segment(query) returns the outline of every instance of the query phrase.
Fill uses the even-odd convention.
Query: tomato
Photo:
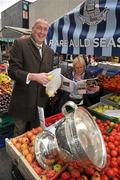
[[[118,146],[118,151],[117,151],[120,156],[120,146]]]
[[[116,175],[115,171],[111,168],[109,168],[106,172],[107,176],[110,177],[114,177]]]
[[[101,175],[101,180],[109,180],[107,176],[105,175]]]
[[[120,179],[116,176],[111,179],[113,180],[118,180]]]
[[[108,136],[104,136],[104,140],[107,142],[109,142],[109,137]]]
[[[118,168],[116,167],[112,168],[112,169],[115,173],[116,174],[120,173],[119,172]]]
[[[31,165],[33,168],[40,166],[39,165],[35,160]]]
[[[106,120],[106,122],[109,126],[111,122],[108,120]]]
[[[78,179],[76,178],[80,178],[80,173],[77,169],[73,169],[75,170],[72,170],[71,175],[72,177]]]
[[[108,142],[107,146],[111,149],[115,149],[115,145],[111,142]]]
[[[115,146],[118,146],[119,145],[119,141],[115,140],[114,143]]]
[[[111,150],[111,156],[116,157],[118,154],[116,150]]]
[[[117,157],[117,162],[120,167],[120,156]]]
[[[115,140],[119,141],[120,140],[120,136],[116,135],[115,138]]]
[[[114,127],[116,130],[119,126],[120,125],[116,123],[114,126]]]
[[[115,161],[111,161],[110,164],[111,167],[118,167],[118,163]]]
[[[57,173],[53,170],[48,170],[48,173],[46,174],[49,179],[52,177],[54,177],[56,174]]]
[[[115,137],[111,136],[109,137],[109,141],[114,142],[114,138]]]
[[[93,175],[95,170],[93,168],[89,167],[85,169],[85,172],[90,175]]]
[[[99,119],[96,120],[98,125],[101,124],[101,120]]]
[[[34,167],[35,172],[39,175],[41,175],[42,171],[42,169],[41,168],[36,166],[37,167]]]
[[[70,174],[69,173],[65,171],[65,172],[62,173],[61,178],[62,180],[66,180],[70,179]]]
[[[117,157],[113,157],[112,156],[111,161],[117,161]]]

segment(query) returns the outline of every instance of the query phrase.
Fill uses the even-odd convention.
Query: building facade
[[[20,0],[20,1],[10,7],[2,12],[1,17],[2,22],[1,23],[3,29],[6,26],[10,26],[24,28],[32,28],[33,23],[34,25],[35,20],[41,17],[47,19],[50,24],[58,18],[62,16],[66,13],[74,8],[78,5],[81,4],[79,3],[85,0],[82,0],[42,0],[38,0],[32,3],[28,3],[30,2],[24,0]],[[21,36],[21,34],[11,30],[5,29],[2,31],[3,37],[5,37],[16,38],[20,36]]]
[[[29,28],[31,28],[33,24],[36,19],[42,17],[40,18],[44,18],[47,19],[49,23],[51,23],[57,19],[58,18],[62,16],[66,13],[74,8],[82,2],[84,0],[58,0],[60,1],[56,0],[38,0],[34,2],[35,3],[30,4],[29,9]]]
[[[29,28],[29,2],[21,0],[21,1],[18,2],[12,6],[5,10],[1,13],[1,21],[2,19],[1,24],[2,28],[4,28],[6,26],[10,26],[24,28]],[[3,29],[2,31],[3,37],[11,37],[15,38],[20,36],[20,34],[19,34],[14,31],[6,29]]]

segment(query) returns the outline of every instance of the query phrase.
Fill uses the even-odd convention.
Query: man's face
[[[32,36],[36,43],[41,44],[42,44],[46,37],[48,32],[48,23],[45,21],[43,20],[38,22],[33,26],[32,31]]]

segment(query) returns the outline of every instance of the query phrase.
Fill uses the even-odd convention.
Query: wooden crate
[[[108,119],[109,120],[112,122],[119,123],[119,122],[118,118],[106,115],[102,112],[98,112],[93,109],[100,105],[109,105],[107,104],[102,102],[98,102],[100,103],[97,103],[93,105],[88,107],[88,111],[94,116],[95,116],[99,119],[104,121]],[[116,107],[115,106],[115,108],[116,108]]]
[[[111,105],[117,107],[119,110],[120,108],[120,102],[116,102],[109,100],[110,97],[114,95],[120,95],[118,92],[118,94],[112,93],[110,93],[106,95],[101,97],[100,100],[100,101],[109,105]]]
[[[31,166],[24,157],[16,148],[8,138],[5,139],[6,145],[6,150],[7,152],[11,158],[14,164],[16,164],[17,167],[20,171],[23,176],[26,180],[40,180],[40,178]]]

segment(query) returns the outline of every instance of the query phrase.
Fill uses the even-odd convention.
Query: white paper
[[[104,114],[109,116],[114,117],[120,118],[120,110],[107,110],[103,112],[105,113]]]
[[[89,86],[92,87],[96,85],[97,85],[97,80],[98,78],[85,79],[81,79],[81,80],[76,82],[67,78],[62,75],[61,76],[61,85],[60,89],[64,90],[65,91],[70,93],[70,97],[78,99],[81,99],[83,94],[86,94],[87,93],[87,89]],[[92,93],[94,93],[93,91]]]
[[[38,111],[40,123],[40,125],[44,130],[45,128],[45,120],[44,111],[43,107],[38,107]]]
[[[61,76],[61,85],[60,89],[61,89],[67,92],[71,93],[73,90],[74,85],[74,81],[71,80],[67,78],[62,75]]]
[[[91,79],[86,79],[86,82],[87,86],[94,86],[98,84],[97,80],[99,79],[97,78],[89,78]]]
[[[77,82],[76,83],[76,94],[78,95],[82,94],[86,94],[87,84],[86,85],[86,80],[81,80]]]
[[[58,69],[55,69],[47,74],[52,75],[53,75],[53,78],[45,85],[46,87],[46,93],[47,93],[49,97],[53,97],[58,89],[60,88],[61,84],[61,68],[56,68]]]

